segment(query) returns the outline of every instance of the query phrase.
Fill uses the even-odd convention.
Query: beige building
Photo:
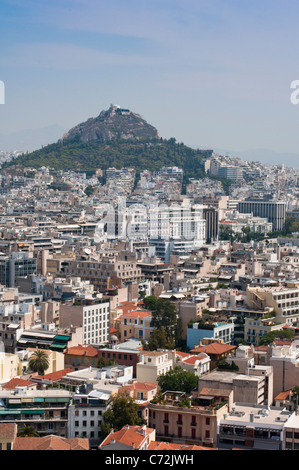
[[[178,316],[181,320],[182,324],[182,338],[187,340],[187,332],[188,324],[191,320],[195,320],[199,319],[202,315],[202,310],[209,307],[209,296],[198,296],[195,302],[187,301],[179,301],[175,302],[176,310]]]
[[[139,339],[148,340],[152,331],[153,331],[153,326],[151,325],[152,319],[152,315],[150,311],[135,310],[130,312],[124,313],[120,318],[116,320],[115,325],[119,331],[120,335],[120,341],[123,342],[130,338],[135,338]]]
[[[272,308],[276,318],[282,322],[285,322],[289,324],[299,321],[299,290],[297,286],[293,284],[287,284],[287,287],[247,287],[247,303],[249,307],[259,310],[263,310],[267,307]]]
[[[164,395],[163,403],[154,403],[150,402],[148,406],[149,412],[149,426],[155,429],[157,434],[157,440],[161,441],[185,444],[194,444],[202,446],[213,447],[217,447],[217,423],[224,414],[227,413],[228,407],[225,401],[227,397],[226,393],[220,400],[218,406],[207,405],[186,407],[182,406],[177,406],[183,394],[180,392],[169,392]]]
[[[165,374],[173,368],[173,359],[169,359],[168,352],[148,351],[143,351],[140,355],[140,361],[136,367],[136,376],[137,382],[157,382],[158,377]]]
[[[84,280],[89,280],[94,286],[96,290],[103,292],[110,288],[137,281],[138,282],[144,279],[141,269],[137,264],[136,254],[125,251],[113,252],[104,256],[100,256],[98,260],[94,259],[81,260],[65,260],[63,270],[66,275],[77,276]]]
[[[256,368],[250,368],[246,374],[237,372],[215,370],[199,378],[198,387],[199,394],[203,388],[216,389],[223,389],[233,391],[233,401],[240,403],[250,403],[256,405],[271,405],[273,401],[272,370],[271,368],[263,366],[256,366]]]
[[[17,435],[17,424],[13,423],[0,423],[0,450],[12,450],[14,441],[16,439]]]
[[[283,322],[277,319],[278,318],[274,316],[269,318],[245,318],[244,329],[244,338],[247,343],[254,345],[258,345],[263,336],[273,331],[281,330],[286,324],[286,322]]]
[[[45,371],[46,374],[48,374],[63,370],[65,367],[65,359],[64,354],[53,350],[49,350],[43,349],[43,350],[47,355],[49,363],[49,367]],[[39,349],[29,348],[27,348],[28,356],[27,354],[27,359],[22,361],[21,365],[22,365],[23,368],[26,364],[28,369],[28,367],[29,361],[32,354]]]
[[[0,381],[1,383],[5,383],[11,379],[21,374],[22,373],[22,369],[19,357],[15,354],[11,354],[2,352],[0,352]]]

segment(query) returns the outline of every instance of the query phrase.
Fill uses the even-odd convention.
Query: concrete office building
[[[274,231],[282,229],[284,225],[286,216],[286,203],[282,201],[272,200],[246,200],[238,203],[238,211],[241,213],[252,213],[254,216],[266,218],[273,224],[273,229]]]

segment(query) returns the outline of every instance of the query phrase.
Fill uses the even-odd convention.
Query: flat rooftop
[[[292,422],[289,418],[293,415],[285,408],[279,407],[246,405],[235,403],[231,408],[230,412],[225,415],[220,421],[220,425],[232,425],[249,426],[261,428],[269,428],[269,425],[275,429],[281,429],[286,423],[288,421]],[[299,416],[295,421],[299,426]]]

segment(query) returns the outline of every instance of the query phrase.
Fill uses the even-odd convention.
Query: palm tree
[[[39,437],[39,435],[35,429],[35,428],[29,425],[24,425],[20,430],[18,433],[18,437]]]
[[[28,365],[31,370],[35,372],[38,372],[39,375],[44,375],[44,371],[48,369],[49,367],[49,360],[46,352],[42,350],[36,350],[32,355],[30,358]]]

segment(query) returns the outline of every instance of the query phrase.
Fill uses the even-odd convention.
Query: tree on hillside
[[[192,390],[196,388],[198,384],[198,376],[191,372],[183,369],[179,366],[177,366],[170,370],[163,375],[159,376],[157,380],[162,393],[169,391],[179,391],[187,393],[185,394],[190,394]]]
[[[138,405],[132,397],[126,392],[121,392],[112,398],[111,407],[103,414],[103,418],[101,426],[101,430],[102,436],[104,439],[110,432],[112,428],[115,431],[121,430],[123,426],[128,425],[141,425],[141,420],[138,415]]]

